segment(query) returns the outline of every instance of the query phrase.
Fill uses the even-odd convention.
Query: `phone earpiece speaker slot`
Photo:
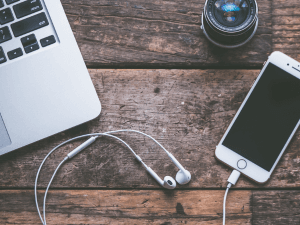
[[[291,67],[294,69],[298,71],[299,73],[300,71],[300,70],[294,67]]]

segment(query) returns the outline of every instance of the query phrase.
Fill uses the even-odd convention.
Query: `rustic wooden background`
[[[48,224],[55,224],[222,224],[222,204],[226,182],[231,170],[214,159],[214,150],[245,96],[267,57],[272,51],[279,50],[300,61],[300,2],[296,0],[258,0],[259,12],[259,27],[256,35],[248,44],[238,49],[226,50],[215,47],[206,40],[201,30],[201,12],[205,1],[161,0],[148,1],[144,0],[61,0],[90,73],[103,107],[100,117],[90,122],[0,157],[0,224],[40,224],[34,203],[33,186],[36,172],[44,156],[56,145],[70,138],[81,134],[120,129],[134,129],[146,132],[159,140],[192,174],[192,181],[171,191],[162,189],[134,158],[128,149],[112,140],[102,138],[62,167],[54,181],[48,199]],[[229,194],[227,204],[227,224],[300,224],[300,131],[298,131],[269,181],[264,185],[258,185],[242,177]],[[177,170],[164,153],[151,141],[135,134],[120,134],[161,177],[168,175],[175,176]],[[50,157],[43,170],[39,181],[40,199],[54,169],[70,150],[80,144],[76,142],[62,148]]]

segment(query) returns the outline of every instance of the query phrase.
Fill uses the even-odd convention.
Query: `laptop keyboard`
[[[42,0],[0,0],[0,64],[3,64],[27,54],[56,43],[56,38],[53,26],[49,26],[49,20]]]

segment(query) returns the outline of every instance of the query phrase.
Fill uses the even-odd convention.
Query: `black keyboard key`
[[[29,46],[24,47],[24,49],[27,54],[31,52],[35,51],[39,49],[39,47],[38,43],[35,43]]]
[[[46,16],[44,12],[39,14],[38,14],[20,21],[15,23],[11,25],[12,30],[16,38],[17,37],[18,37],[25,34],[43,27],[49,25],[49,23]]]
[[[24,47],[28,46],[37,42],[36,38],[34,34],[30,34],[32,35],[29,35],[25,37],[21,38],[21,41]]]
[[[11,51],[7,53],[8,57],[10,60],[14,59],[23,55],[22,49],[21,48],[17,48],[17,49]]]
[[[10,8],[6,8],[6,9],[0,11],[0,24],[2,24],[2,25],[7,23],[13,21],[14,19],[12,12]]]
[[[54,35],[51,35],[51,36],[41,39],[40,42],[42,46],[42,47],[46,47],[46,46],[56,43],[56,41]]]
[[[8,4],[11,4],[20,0],[6,0],[7,5]]]
[[[3,0],[0,0],[0,8],[4,7],[4,5]]]
[[[34,51],[39,49],[39,46],[36,38],[34,34],[32,34],[26,37],[22,38],[21,37],[21,41],[25,51],[27,54]]]
[[[0,47],[0,64],[1,64],[7,61],[5,54],[1,46]]]
[[[6,26],[7,27],[0,28],[0,43],[2,43],[12,39],[12,37],[8,27]]]
[[[43,8],[41,4],[40,0],[28,0],[26,1],[25,1],[13,6],[14,11],[16,16],[18,19],[22,17],[26,16],[35,12],[42,10]]]

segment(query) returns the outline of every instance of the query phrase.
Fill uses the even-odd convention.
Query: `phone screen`
[[[222,144],[247,159],[266,170],[270,171],[272,167],[299,121],[300,117],[300,79],[283,70],[271,63],[269,63],[257,84],[231,128],[224,140]]]

